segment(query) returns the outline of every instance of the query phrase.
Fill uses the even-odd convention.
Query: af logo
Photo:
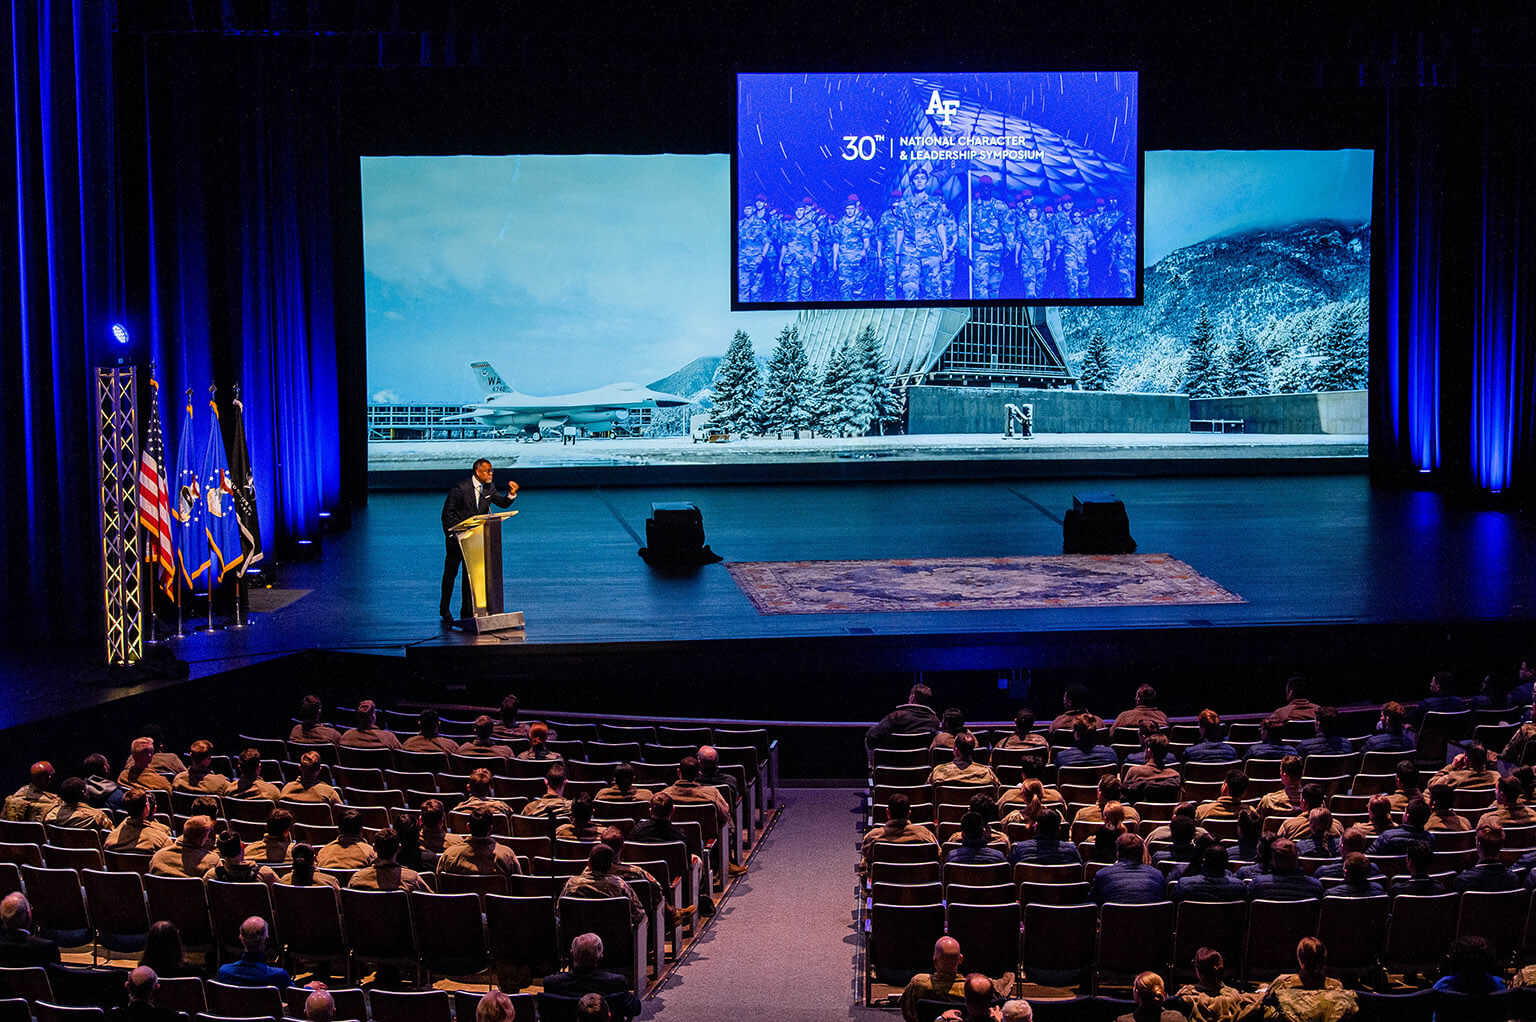
[[[925,112],[930,115],[937,114],[941,115],[941,123],[946,126],[950,126],[952,116],[960,105],[960,100],[942,100],[938,90],[934,89],[931,94],[930,102]]]

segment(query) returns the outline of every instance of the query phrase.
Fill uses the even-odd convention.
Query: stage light
[[[128,344],[130,339],[128,331],[125,325],[119,322],[112,325],[111,330],[112,335],[118,343],[124,345]]]

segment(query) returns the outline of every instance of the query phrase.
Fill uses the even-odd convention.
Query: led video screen
[[[899,74],[743,74],[738,76],[734,229],[734,308],[869,306],[875,303],[943,305],[952,302],[1129,303],[1139,296],[1140,241],[1139,219],[1138,78],[1136,72],[1075,72]]]
[[[1245,456],[1364,453],[1373,153],[1369,151],[1152,151],[1145,153],[1144,302],[1122,306],[955,303],[945,306],[732,311],[717,268],[729,258],[731,163],[727,155],[366,156],[361,161],[369,471],[463,468],[480,455],[514,468],[705,466],[728,463],[783,465],[875,458],[898,461],[1201,456],[1242,447]],[[1033,440],[1008,435],[1010,407],[1033,410]]]

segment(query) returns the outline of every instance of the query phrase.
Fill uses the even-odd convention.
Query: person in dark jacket
[[[601,939],[596,933],[584,933],[573,939],[571,947],[571,967],[569,971],[545,976],[542,982],[545,992],[566,997],[579,997],[593,993],[606,997],[611,994],[625,993],[624,1016],[630,1018],[640,1013],[642,1005],[630,990],[628,982],[622,974],[599,969],[604,947]]]
[[[907,702],[897,707],[869,729],[865,739],[866,748],[871,751],[879,747],[883,739],[892,734],[918,733],[932,736],[939,731],[939,720],[933,709],[933,694],[927,685],[917,684],[910,689]]]
[[[1453,889],[1463,892],[1472,891],[1482,892],[1519,890],[1523,885],[1520,875],[1503,862],[1501,856],[1505,836],[1503,827],[1495,822],[1479,824],[1476,834],[1478,860],[1476,864],[1456,876],[1451,882]]]
[[[152,1000],[159,985],[159,980],[154,970],[146,966],[138,966],[129,973],[125,986],[128,994],[128,1005],[113,1008],[105,1015],[110,1022],[177,1022],[183,1017],[181,1013],[155,1005]]]
[[[1288,839],[1278,838],[1271,845],[1271,872],[1266,875],[1262,874],[1254,878],[1250,887],[1251,897],[1255,900],[1294,901],[1320,897],[1322,893],[1320,882],[1300,871],[1295,843]]]
[[[1023,862],[1046,865],[1081,863],[1081,853],[1073,843],[1060,841],[1060,833],[1063,821],[1055,810],[1045,810],[1038,819],[1035,837],[1015,843],[1010,854],[1010,861],[1016,864]]]
[[[1102,869],[1095,875],[1090,887],[1090,898],[1097,903],[1145,904],[1165,900],[1165,879],[1157,867],[1144,863],[1144,843],[1138,835],[1128,833],[1120,836],[1116,846],[1117,857],[1116,862]]]
[[[1227,872],[1229,858],[1227,850],[1222,846],[1213,844],[1205,849],[1201,872],[1196,875],[1187,875],[1177,881],[1173,896],[1177,900],[1220,902],[1245,900],[1247,896],[1246,885]]]
[[[61,962],[57,942],[33,934],[30,903],[21,892],[13,892],[0,901],[0,967],[14,968],[46,965]]]

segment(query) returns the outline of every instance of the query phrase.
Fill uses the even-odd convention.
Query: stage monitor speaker
[[[701,511],[695,504],[687,502],[657,502],[651,504],[651,515],[646,521],[646,547],[639,551],[641,557],[654,567],[684,568],[719,562],[721,558],[706,545]]]
[[[1063,523],[1063,552],[1069,554],[1117,554],[1134,553],[1138,546],[1129,533],[1128,517],[1122,502],[1111,493],[1100,492],[1073,496],[1073,507],[1066,512]]]

